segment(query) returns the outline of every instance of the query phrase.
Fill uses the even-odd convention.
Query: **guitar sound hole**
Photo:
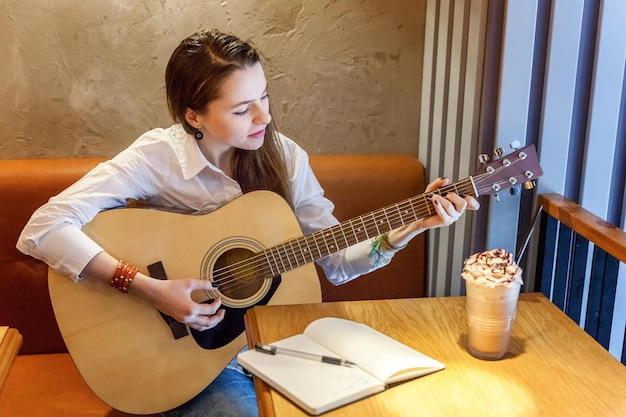
[[[258,266],[252,265],[244,261],[252,256],[254,253],[249,250],[241,248],[235,248],[227,251],[220,255],[215,264],[214,269],[214,280],[223,295],[232,299],[246,299],[256,294],[260,289],[263,283],[263,279],[260,275]]]

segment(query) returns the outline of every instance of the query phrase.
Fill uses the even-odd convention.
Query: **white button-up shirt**
[[[185,132],[181,125],[174,125],[166,129],[155,129],[145,133],[126,149],[110,160],[100,164],[80,180],[50,200],[33,214],[18,240],[17,248],[24,253],[42,260],[58,272],[77,280],[85,267],[103,248],[82,232],[81,228],[103,210],[124,206],[128,199],[146,200],[152,206],[182,210],[195,214],[204,214],[218,209],[242,194],[239,184],[205,158],[193,137]],[[324,195],[323,191],[309,165],[307,153],[289,138],[279,135],[285,155],[295,214],[304,235],[339,224],[332,213],[334,206]],[[368,257],[372,243],[370,239],[317,261],[324,270],[329,280],[336,285],[383,266],[390,259],[374,262]]]

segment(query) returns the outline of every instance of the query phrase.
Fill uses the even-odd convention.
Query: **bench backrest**
[[[47,282],[47,265],[19,252],[15,247],[20,232],[34,211],[52,197],[80,178],[103,159],[76,158],[72,159],[0,160],[0,193],[2,200],[0,207],[0,265],[2,272],[0,279],[0,324],[17,328],[24,337],[21,354],[66,352],[66,348],[58,329],[49,298]],[[423,165],[414,157],[403,155],[383,155],[371,156],[351,155],[311,156],[311,164],[328,196],[336,205],[335,213],[340,220],[347,220],[423,192],[425,186]],[[423,296],[425,288],[425,236],[420,236],[404,250],[398,253],[390,266],[342,286],[336,287],[328,283],[326,279],[321,279],[324,301],[363,299],[415,297]]]

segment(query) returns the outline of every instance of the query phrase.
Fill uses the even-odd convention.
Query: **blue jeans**
[[[211,384],[195,397],[186,403],[172,410],[161,413],[165,417],[258,417],[259,415],[252,377],[244,372],[240,366],[236,365],[236,359],[234,359]]]

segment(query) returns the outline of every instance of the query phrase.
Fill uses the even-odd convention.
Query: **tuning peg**
[[[499,202],[500,201],[499,196],[497,193],[493,195],[494,198],[496,202]]]
[[[484,165],[489,161],[489,155],[488,155],[484,153],[479,155],[478,159],[481,164]]]
[[[493,154],[495,158],[499,157],[504,154],[504,149],[500,147],[498,147],[494,149]]]
[[[524,189],[529,190],[534,189],[536,185],[536,181],[528,181],[524,183]]]
[[[518,195],[520,192],[520,187],[518,186],[516,186],[509,189],[509,194],[513,196],[516,195]]]
[[[510,147],[514,150],[516,150],[521,147],[521,143],[517,140],[514,141],[510,143]]]

